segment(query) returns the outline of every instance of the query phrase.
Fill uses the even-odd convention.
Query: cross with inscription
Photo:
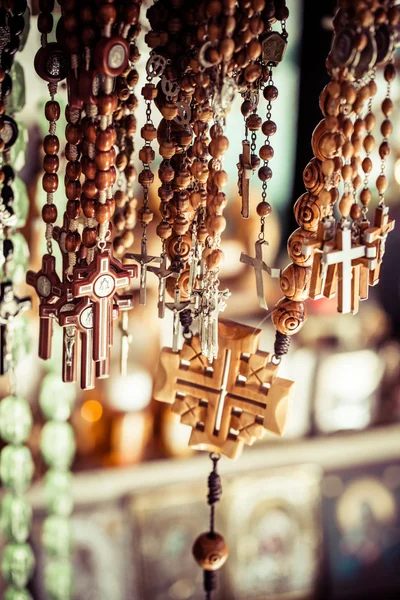
[[[254,172],[251,162],[251,151],[250,142],[247,140],[242,140],[242,153],[239,157],[239,163],[237,164],[239,176],[238,185],[239,194],[242,199],[241,217],[248,219],[250,215],[250,180]]]
[[[6,281],[1,283],[0,288],[0,375],[4,375],[8,370],[8,355],[10,350],[8,347],[8,341],[7,339],[10,334],[9,328],[14,318],[31,308],[31,300],[29,297],[19,298],[15,296],[12,282]]]
[[[337,265],[338,273],[338,311],[344,313],[357,312],[359,294],[356,283],[356,273],[353,272],[353,267],[356,260],[366,256],[366,245],[353,245],[351,229],[347,228],[337,230],[336,239],[336,247],[323,252],[322,257],[322,264],[327,267],[331,265]]]
[[[179,316],[182,311],[186,309],[190,305],[190,301],[180,302],[180,290],[176,287],[174,291],[174,301],[172,302],[165,303],[166,308],[167,308],[173,312],[173,344],[172,348],[173,352],[178,352],[179,348],[179,341],[180,321]]]
[[[162,349],[154,394],[155,399],[172,404],[172,410],[181,416],[181,422],[193,427],[189,445],[196,449],[220,452],[232,459],[240,455],[244,444],[252,445],[256,439],[261,438],[265,430],[282,435],[286,420],[289,400],[294,388],[293,382],[276,377],[278,366],[268,361],[270,355],[258,350],[261,334],[261,330],[220,319],[219,326],[219,355],[212,365],[202,355],[198,335],[185,342],[179,354],[173,353],[171,349]]]
[[[266,302],[264,290],[263,271],[267,272],[272,278],[279,278],[280,274],[280,269],[269,267],[263,259],[263,247],[269,243],[264,240],[257,240],[255,244],[255,257],[251,257],[242,252],[240,258],[240,262],[253,267],[255,271],[256,285],[257,295],[260,307],[266,310],[268,310],[267,302]]]
[[[363,233],[363,240],[367,247],[375,246],[377,259],[373,269],[370,269],[369,278],[369,284],[372,286],[376,285],[379,281],[380,270],[385,248],[386,240],[389,233],[394,230],[395,221],[389,218],[389,208],[385,205],[378,205],[375,211],[374,225],[366,229]]]
[[[152,266],[148,267],[148,270],[153,273],[157,276],[159,280],[158,293],[158,318],[164,318],[165,314],[165,306],[166,286],[166,282],[169,277],[175,278],[179,278],[179,273],[170,269],[167,269],[167,258],[165,253],[162,257],[162,261],[159,267]]]
[[[135,260],[141,266],[140,273],[140,280],[139,303],[145,306],[147,293],[146,294],[147,278],[147,273],[148,265],[152,263],[160,264],[162,262],[162,258],[159,256],[152,256],[147,254],[147,238],[142,236],[141,247],[141,253],[129,253],[125,255],[126,258]]]
[[[76,268],[74,272],[73,294],[75,298],[88,297],[93,303],[93,359],[96,361],[106,360],[108,355],[108,348],[110,343],[113,313],[113,299],[118,289],[122,289],[130,285],[132,271],[129,272],[129,266],[121,266],[120,273],[112,266],[112,262],[109,251],[100,253],[96,254],[94,260],[89,266]],[[82,274],[86,278],[82,281]]]

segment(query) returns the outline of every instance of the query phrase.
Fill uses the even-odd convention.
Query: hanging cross
[[[301,252],[306,259],[313,254],[312,272],[310,282],[309,297],[313,299],[318,299],[322,297],[330,298],[334,296],[336,292],[337,282],[337,265],[326,265],[322,263],[322,254],[334,249],[335,247],[336,225],[335,217],[331,216],[323,219],[319,224],[316,239],[310,239],[303,243]]]
[[[179,316],[182,311],[186,309],[190,305],[190,301],[180,302],[180,290],[176,287],[174,291],[174,302],[165,303],[165,307],[173,312],[173,339],[172,352],[178,352],[179,348],[179,341],[180,321]]]
[[[113,299],[118,289],[126,288],[130,283],[131,279],[131,274],[128,267],[122,265],[119,273],[112,267],[110,253],[106,251],[96,255],[93,261],[89,266],[76,268],[74,271],[73,293],[75,298],[81,298],[86,296],[92,300],[93,304],[94,317],[93,336],[93,359],[97,361],[107,360],[109,344],[112,338],[111,333],[113,313]],[[86,279],[82,280],[82,274]]]
[[[69,264],[68,253],[65,246],[65,242],[66,236],[68,232],[69,226],[69,219],[66,213],[64,213],[63,223],[63,227],[55,226],[53,229],[52,235],[53,239],[57,242],[62,256],[62,266],[63,282],[67,281],[66,277]]]
[[[151,266],[147,268],[159,278],[158,295],[158,318],[164,318],[165,314],[165,306],[166,286],[166,282],[169,277],[175,278],[179,278],[179,273],[173,270],[167,269],[166,265],[167,259],[166,254],[163,254],[161,263],[159,267]]]
[[[237,458],[240,454],[244,444],[252,445],[256,439],[261,438],[265,430],[282,435],[286,420],[289,399],[293,391],[293,382],[276,377],[278,366],[268,361],[270,355],[258,350],[261,334],[261,330],[220,319],[219,326],[219,355],[212,365],[202,356],[200,341],[197,335],[185,342],[179,355],[168,349],[162,349],[154,394],[157,400],[170,403],[174,412],[180,415],[181,422],[193,427],[189,445],[197,449],[222,453],[231,458]]]
[[[147,254],[147,238],[142,236],[141,247],[141,253],[131,253],[125,254],[126,258],[135,260],[141,266],[140,273],[140,282],[139,301],[141,305],[145,305],[146,303],[147,269],[149,264],[154,263],[160,264],[162,261],[162,257],[152,256]]]
[[[190,266],[189,273],[188,294],[191,298],[193,290],[195,286],[199,270],[199,266],[201,262],[201,254],[202,244],[198,241],[197,236],[197,227],[195,223],[193,224],[192,239],[192,245],[190,253],[189,252],[188,262]]]
[[[375,266],[370,270],[369,279],[369,284],[372,286],[376,285],[379,281],[380,270],[383,257],[385,250],[386,240],[389,233],[394,229],[395,221],[389,218],[389,208],[383,204],[376,207],[375,214],[374,225],[366,229],[363,234],[363,240],[367,247],[375,246],[376,250],[376,254],[377,258]]]
[[[8,348],[8,342],[7,338],[10,334],[9,328],[14,318],[31,308],[31,300],[29,297],[19,298],[15,296],[12,282],[6,281],[1,283],[0,288],[0,375],[4,375],[8,370],[8,365],[10,348]]]
[[[337,265],[338,273],[338,311],[342,313],[356,312],[359,298],[355,277],[358,273],[353,273],[353,261],[366,256],[366,249],[365,245],[352,245],[352,236],[350,227],[345,229],[338,229],[336,237],[336,247],[334,250],[324,251],[322,255],[322,265],[328,267],[331,265]]]
[[[40,322],[44,324],[42,329],[48,333],[40,337],[40,342],[41,346],[39,351],[39,355],[43,360],[47,360],[51,357],[52,349],[52,340],[54,324],[53,325],[54,320],[58,320],[60,313],[64,310],[68,310],[73,307],[72,283],[65,283],[61,297],[56,299],[53,303],[42,302],[39,307],[39,312]],[[71,379],[66,379],[63,381],[75,381],[75,378]],[[69,373],[68,377],[73,377],[73,373]],[[45,325],[46,319],[48,322],[47,326]],[[64,342],[65,340],[65,331],[64,333]]]
[[[42,257],[42,265],[40,270],[36,273],[32,271],[28,271],[26,277],[26,283],[34,287],[41,303],[52,303],[63,294],[63,285],[58,276],[56,269],[56,261],[53,255],[47,254]],[[53,330],[53,320],[46,318],[40,318],[39,323],[39,357],[45,360],[49,359],[51,354],[51,341]]]
[[[248,265],[254,267],[256,280],[256,285],[257,295],[260,307],[268,310],[267,302],[266,302],[264,290],[263,271],[267,272],[272,278],[279,278],[280,274],[280,269],[269,267],[263,259],[263,247],[269,243],[264,240],[257,240],[255,244],[255,257],[251,257],[242,252],[240,258],[240,262]]]
[[[237,164],[239,176],[238,183],[239,194],[242,199],[242,205],[241,214],[243,218],[249,218],[250,214],[250,180],[254,172],[251,162],[251,151],[250,142],[246,140],[242,140],[242,153],[239,157],[239,163]]]

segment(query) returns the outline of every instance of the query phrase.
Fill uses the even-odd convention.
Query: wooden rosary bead
[[[98,202],[96,202],[95,207],[95,217],[97,221],[101,224],[105,223],[110,220],[111,216],[110,210],[108,205],[106,203],[102,204]]]
[[[376,181],[376,186],[379,194],[383,194],[387,189],[388,185],[388,180],[386,176],[384,175],[379,175]]]
[[[318,202],[318,197],[314,196],[307,192],[300,197],[296,202],[294,206],[294,213],[297,224],[307,231],[316,231],[319,223],[322,217],[319,203]]]
[[[192,244],[191,236],[187,233],[182,236],[172,233],[172,235],[168,238],[166,248],[167,256],[172,260],[179,258],[183,260],[187,260]]]
[[[266,165],[263,165],[258,171],[258,175],[259,179],[263,182],[270,180],[272,177],[272,171],[270,167]]]
[[[270,215],[271,213],[271,206],[268,202],[264,201],[261,202],[257,204],[256,210],[257,214],[261,217],[266,217]]]
[[[314,130],[312,137],[312,147],[315,157],[320,160],[329,159],[334,157],[337,153],[337,144],[335,141],[333,134],[327,131],[324,119],[317,126]],[[341,134],[344,143],[344,138]]]
[[[210,270],[213,270],[218,267],[222,263],[224,259],[224,255],[223,251],[219,249],[215,249],[207,256],[206,261],[207,268]]]
[[[54,173],[46,173],[43,175],[42,182],[42,186],[45,192],[50,193],[51,193],[55,192],[58,188],[58,175]]]
[[[144,146],[140,149],[139,154],[139,159],[142,163],[147,164],[151,164],[155,159],[155,153],[153,149],[149,146]]]
[[[44,139],[43,144],[43,148],[46,154],[53,155],[54,155],[58,154],[59,150],[59,141],[56,135],[47,135]]]
[[[379,154],[381,159],[384,159],[388,157],[390,153],[390,145],[388,144],[389,143],[385,141],[381,143],[379,149]]]
[[[81,165],[79,161],[69,161],[66,166],[66,174],[67,178],[71,181],[77,180],[80,178],[81,172]]]
[[[93,218],[95,217],[95,213],[96,201],[95,199],[82,196],[81,199],[81,206],[85,217],[89,218]]]
[[[119,75],[124,71],[128,64],[129,58],[129,46],[126,40],[119,36],[114,36],[110,38],[103,38],[97,43],[94,54],[94,60],[97,70],[104,75],[115,77]]]
[[[308,297],[312,271],[312,267],[304,267],[291,263],[283,270],[280,279],[280,287],[285,296],[291,300],[299,302],[306,300]]]
[[[382,110],[383,114],[387,117],[390,116],[393,110],[393,103],[391,99],[386,97],[382,103]]]
[[[390,136],[393,130],[393,126],[390,120],[388,119],[386,119],[382,122],[381,127],[381,131],[382,135],[386,138]]]
[[[354,203],[354,197],[353,193],[349,192],[345,192],[342,196],[339,203],[339,210],[341,214],[345,218],[349,216],[352,204]]]
[[[369,174],[372,170],[372,161],[369,157],[365,157],[362,162],[362,168],[364,172],[364,173]]]
[[[308,241],[313,241],[317,239],[317,234],[313,232],[308,232],[301,228],[299,228],[293,232],[288,239],[287,248],[290,259],[297,265],[301,267],[308,267],[312,265],[314,258],[312,253],[305,255],[303,251],[303,245]]]
[[[81,244],[81,237],[79,232],[77,231],[68,231],[65,237],[65,247],[67,251],[73,253],[73,252],[77,252]]]
[[[187,220],[183,215],[178,215],[174,221],[173,226],[174,231],[179,235],[183,235],[188,231],[190,224]]]
[[[274,150],[272,146],[268,144],[264,144],[260,149],[259,154],[261,159],[265,161],[268,161],[272,159],[274,155]]]
[[[74,220],[78,218],[80,216],[81,212],[81,207],[80,200],[76,199],[70,199],[67,201],[66,208],[66,213],[69,218]]]
[[[81,163],[81,165],[82,171],[86,178],[93,181],[96,175],[97,169],[95,161],[87,157],[83,157]]]
[[[262,123],[262,130],[263,134],[267,137],[271,136],[275,134],[277,130],[277,127],[275,122],[271,120],[268,120]]]
[[[97,189],[102,191],[108,189],[112,186],[113,182],[113,173],[111,169],[110,167],[110,169],[106,171],[102,171],[98,170],[96,173],[95,178],[95,185]]]
[[[115,150],[112,146],[111,150],[104,152],[97,151],[95,155],[95,164],[98,170],[105,171],[109,170],[111,166],[115,164]]]
[[[306,188],[311,194],[318,195],[324,186],[324,177],[321,166],[321,161],[316,158],[312,158],[305,168],[303,172],[303,178],[304,184]]]
[[[177,147],[175,142],[171,140],[171,141],[165,140],[159,147],[159,154],[164,158],[162,159],[169,160],[175,155]]]
[[[51,224],[56,222],[58,214],[57,208],[56,205],[52,204],[45,204],[42,208],[42,217],[43,221],[47,224]]]
[[[369,134],[368,134],[364,139],[363,145],[366,152],[369,154],[372,152],[375,146],[375,140],[373,135]]]
[[[353,170],[351,166],[352,165],[344,164],[341,171],[343,180],[346,182],[350,181],[352,179],[353,171]]]
[[[45,105],[45,116],[48,121],[57,121],[60,117],[60,106],[58,102],[54,101],[47,101]]]
[[[143,169],[139,174],[138,178],[138,182],[144,187],[150,187],[154,181],[154,173],[148,169]]]
[[[249,83],[252,83],[259,79],[262,73],[262,66],[257,63],[251,63],[245,68],[244,72],[244,76],[245,80]]]
[[[254,113],[253,112],[246,120],[246,124],[250,132],[251,131],[258,131],[262,126],[262,122],[263,124],[261,117]]]
[[[287,298],[283,298],[275,305],[271,316],[273,325],[277,331],[284,335],[293,335],[299,332],[303,325],[307,317],[306,306],[303,302],[296,302]]]
[[[137,176],[137,172],[135,167],[133,166],[135,165],[128,165],[125,170],[124,173],[125,176],[129,184],[133,183],[136,180]]]
[[[393,64],[391,63],[390,63],[386,65],[384,71],[384,77],[386,81],[386,82],[391,83],[389,82],[393,81],[396,76],[396,70]]]
[[[163,240],[167,239],[171,236],[172,232],[172,228],[169,223],[165,221],[161,221],[158,225],[156,229],[156,232],[158,236],[159,237]]]
[[[82,119],[81,126],[83,136],[85,140],[89,143],[93,144],[96,142],[97,134],[97,128],[95,124],[88,120],[84,119]]]
[[[81,193],[81,184],[79,181],[75,180],[76,181],[69,181],[66,183],[65,190],[66,196],[68,200],[74,200],[79,198]]]
[[[66,127],[65,135],[67,140],[70,144],[77,145],[81,142],[82,138],[82,132],[80,126],[76,124],[68,123]]]
[[[176,103],[170,102],[166,102],[161,108],[161,112],[163,116],[166,120],[171,121],[177,116],[178,112],[178,107]]]
[[[370,190],[367,188],[365,188],[361,191],[360,196],[360,200],[363,205],[367,207],[370,203],[372,199],[372,195]]]
[[[65,156],[68,161],[73,160],[75,160],[79,158],[80,154],[79,146],[75,146],[75,145],[68,142],[65,147]]]
[[[362,213],[360,205],[353,203],[350,210],[350,216],[353,220],[357,220],[361,217]]]
[[[206,226],[209,234],[213,237],[221,233],[225,230],[226,226],[226,218],[222,215],[218,215],[212,216],[207,217],[206,222]]]
[[[137,214],[138,220],[147,225],[153,220],[154,214],[152,210],[147,206],[142,206],[137,212]]]
[[[83,185],[82,187],[82,191],[85,196],[92,199],[96,198],[98,194],[98,191],[94,181],[92,180],[86,180]]]
[[[117,110],[118,106],[118,97],[116,93],[104,94],[106,93],[102,93],[98,95],[97,101],[99,113],[102,115],[111,115]]]
[[[96,137],[95,144],[95,149],[104,152],[111,150],[116,141],[116,133],[114,127],[109,127],[103,131],[99,130]]]
[[[322,189],[318,195],[318,200],[321,207],[326,207],[331,205],[331,192],[326,189]]]
[[[126,251],[128,249],[133,245],[134,241],[134,235],[132,231],[125,230],[127,231],[124,231],[121,237]]]
[[[200,567],[206,571],[214,571],[220,569],[226,561],[228,556],[228,549],[225,541],[221,534],[208,532],[200,535],[195,541],[193,547],[193,556]]]
[[[85,227],[82,232],[82,244],[87,248],[92,248],[96,246],[97,242],[97,228]]]
[[[55,173],[58,171],[59,165],[59,159],[57,155],[45,155],[43,161],[43,168],[46,173]]]

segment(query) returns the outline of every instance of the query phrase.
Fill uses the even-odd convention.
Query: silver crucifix
[[[263,271],[267,272],[272,278],[279,278],[280,274],[280,269],[269,267],[263,258],[263,251],[264,245],[269,243],[264,240],[258,239],[255,244],[255,257],[251,257],[242,252],[240,258],[240,262],[252,266],[255,271],[257,295],[260,307],[268,310],[267,302],[266,302],[264,290]]]
[[[179,273],[171,270],[166,267],[167,259],[166,254],[163,254],[161,263],[159,267],[151,266],[147,269],[153,273],[157,276],[159,280],[158,293],[158,318],[164,318],[165,314],[165,310],[166,282],[169,277],[175,278],[179,278]]]
[[[143,235],[141,243],[141,253],[129,253],[125,255],[126,258],[135,260],[141,266],[140,273],[140,282],[139,303],[145,306],[146,302],[147,270],[149,264],[154,263],[161,264],[162,258],[158,256],[152,256],[147,254],[147,238]]]
[[[180,290],[177,288],[175,288],[174,295],[174,302],[165,303],[165,307],[173,312],[173,341],[172,348],[173,352],[178,352],[179,348],[179,343],[180,321],[179,317],[180,313],[184,310],[190,305],[190,301],[180,302]]]

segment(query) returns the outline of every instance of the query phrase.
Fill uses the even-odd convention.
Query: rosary
[[[49,92],[44,111],[49,130],[43,140],[42,213],[45,252],[38,272],[28,271],[25,278],[36,294],[39,307],[39,357],[46,361],[57,351],[62,357],[61,381],[93,390],[97,379],[112,377],[110,355],[117,326],[121,332],[121,373],[126,373],[130,340],[129,315],[133,307],[133,280],[139,280],[138,303],[147,304],[147,279],[156,276],[158,285],[156,315],[161,319],[172,313],[172,347],[161,350],[154,391],[155,400],[170,403],[183,424],[191,426],[190,447],[208,452],[213,466],[208,479],[209,529],[194,541],[193,556],[204,572],[205,599],[211,600],[217,585],[217,572],[229,556],[227,545],[215,526],[215,508],[223,493],[218,467],[221,455],[234,459],[268,431],[282,436],[295,383],[278,376],[280,362],[289,349],[291,337],[306,323],[306,299],[335,298],[340,313],[356,313],[370,286],[378,284],[387,235],[395,228],[385,203],[392,114],[391,85],[395,77],[394,54],[399,37],[400,11],[392,0],[338,0],[332,45],[326,64],[330,80],[318,98],[323,118],[312,133],[312,158],[303,171],[305,191],[293,205],[297,227],[286,243],[291,262],[283,271],[267,263],[268,232],[267,219],[273,211],[267,194],[275,162],[273,139],[278,132],[273,113],[280,94],[273,77],[286,52],[288,11],[284,0],[158,0],[146,12],[150,27],[144,36],[148,49],[144,82],[138,73],[141,0],[89,0],[84,3],[70,0],[39,0],[40,13],[37,22],[41,41],[33,66]],[[0,475],[7,492],[2,503],[2,523],[8,542],[1,567],[9,587],[5,599],[31,599],[26,588],[34,570],[34,556],[28,542],[31,510],[24,496],[33,474],[33,463],[26,443],[32,422],[28,402],[16,395],[17,324],[31,305],[30,299],[15,296],[14,238],[26,221],[27,207],[18,183],[16,148],[21,132],[14,116],[24,105],[12,85],[24,75],[14,57],[23,48],[30,19],[26,0],[2,0],[0,8],[0,238],[1,242],[0,369],[9,381],[9,395],[0,402],[0,434],[6,445],[0,455]],[[227,134],[232,102],[240,94],[242,119],[234,125],[243,130],[243,141],[237,151],[237,187],[243,220],[256,213],[260,225],[252,256],[243,253],[236,259],[254,270],[257,301],[277,330],[273,352],[260,351],[261,330],[220,318],[229,300],[230,290],[221,288],[219,275],[224,261],[228,173],[223,160],[230,143]],[[69,408],[61,402],[58,407],[41,406],[47,421],[43,429],[41,448],[48,470],[45,480],[48,515],[44,523],[42,541],[46,552],[45,585],[49,599],[71,598],[73,574],[70,566],[72,501],[70,468],[75,450]],[[383,72],[386,88],[381,107],[383,117],[378,134],[372,101],[379,91],[376,79],[378,68]],[[270,310],[267,302],[266,278],[278,279],[284,297]],[[66,129],[60,132],[59,84],[67,83]],[[65,186],[65,206],[60,216],[54,200],[59,185]],[[148,244],[154,230],[159,239],[159,251],[149,255]],[[53,330],[62,329],[62,348],[53,348]],[[140,252],[132,253],[135,225],[140,234]],[[140,103],[145,107],[145,121],[138,124],[135,114]],[[60,249],[61,263],[56,264],[53,246]],[[152,209],[155,194],[160,199],[158,212]],[[140,147],[134,147],[136,131],[141,138]],[[374,182],[371,173],[378,164],[379,174]],[[369,205],[378,199],[371,217]]]

